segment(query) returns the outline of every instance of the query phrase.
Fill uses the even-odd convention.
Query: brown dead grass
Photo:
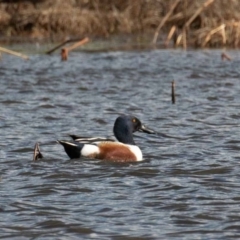
[[[0,35],[3,37],[13,37],[18,36],[27,37],[31,39],[48,39],[57,40],[69,37],[98,36],[108,37],[114,34],[154,33],[164,17],[168,12],[175,0],[89,0],[59,0],[23,1],[19,0],[14,3],[0,3]],[[192,22],[186,30],[186,42],[188,46],[203,47],[218,47],[223,46],[240,47],[240,0],[215,0],[212,4],[205,8]],[[160,31],[158,41],[165,40],[168,33],[174,25],[176,29],[170,41],[172,44],[180,46],[184,45],[184,38],[183,31],[186,23],[202,5],[207,0],[181,0],[167,20]]]

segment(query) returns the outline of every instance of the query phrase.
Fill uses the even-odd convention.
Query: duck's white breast
[[[89,144],[84,144],[84,145],[81,151],[81,155],[87,157],[94,154],[98,154],[99,153],[99,149],[98,146]]]
[[[139,147],[135,145],[127,145],[132,153],[134,153],[135,157],[136,155],[136,160],[138,161],[142,161],[143,160],[142,157],[142,153]]]

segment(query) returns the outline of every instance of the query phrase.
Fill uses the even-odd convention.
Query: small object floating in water
[[[125,115],[121,115],[115,120],[113,131],[115,136],[118,141],[114,141],[103,138],[89,138],[75,137],[75,135],[71,135],[71,137],[76,139],[72,142],[60,140],[56,141],[64,147],[65,151],[70,158],[71,159],[83,157],[93,158],[103,160],[107,160],[117,162],[131,162],[142,161],[142,153],[139,147],[135,143],[133,137],[133,133],[137,131],[146,133],[151,134],[157,133],[143,125],[139,119],[133,116]]]
[[[37,161],[39,158],[43,158],[43,156],[41,152],[40,151],[39,143],[36,143],[34,149],[33,161]]]
[[[230,56],[225,53],[223,53],[221,54],[221,58],[223,61],[226,60],[231,61],[232,59]]]

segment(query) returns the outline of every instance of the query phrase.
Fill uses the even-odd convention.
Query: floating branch
[[[162,20],[158,26],[155,32],[152,42],[154,44],[156,44],[159,33],[161,29],[171,15],[178,4],[181,0],[176,0],[171,7],[169,11],[166,15]]]
[[[18,52],[14,51],[1,47],[0,48],[0,52],[3,52],[14,56],[19,57],[23,59],[27,60],[30,58],[28,56]]]

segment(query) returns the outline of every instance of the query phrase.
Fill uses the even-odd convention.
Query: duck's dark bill
[[[156,132],[148,128],[144,125],[141,125],[141,128],[139,130],[140,132],[144,132],[150,134],[155,134]]]

